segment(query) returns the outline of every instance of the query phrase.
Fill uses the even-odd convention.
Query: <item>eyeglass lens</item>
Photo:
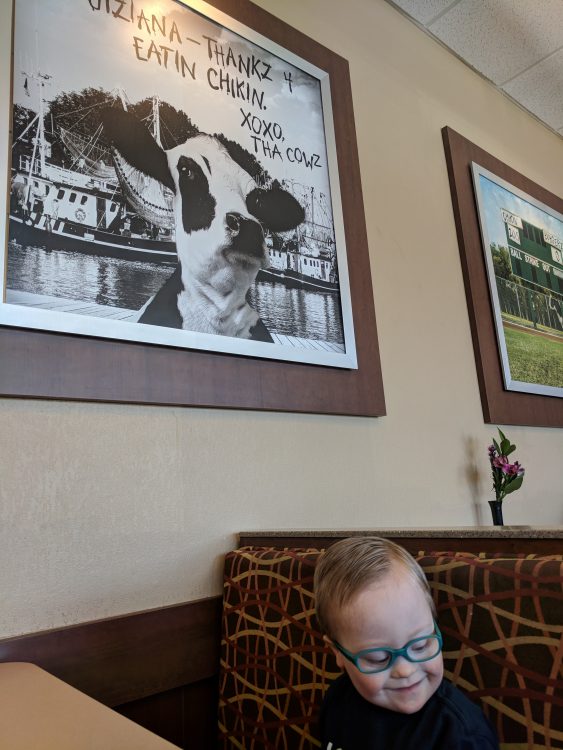
[[[402,653],[406,658],[412,662],[419,662],[428,660],[436,656],[440,650],[440,645],[438,637],[434,635],[422,639],[418,639],[412,642]],[[377,671],[386,669],[393,662],[394,653],[385,649],[374,649],[357,656],[356,666],[362,671]]]

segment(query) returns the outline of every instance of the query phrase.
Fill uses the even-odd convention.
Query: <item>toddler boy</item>
[[[424,572],[408,552],[391,541],[374,537],[357,537],[343,540],[333,545],[321,556],[315,572],[315,592],[317,617],[326,641],[334,652],[338,665],[344,672],[327,691],[321,712],[322,750],[499,750],[498,741],[491,726],[480,709],[460,691],[443,678],[442,638],[435,619],[435,608]]]

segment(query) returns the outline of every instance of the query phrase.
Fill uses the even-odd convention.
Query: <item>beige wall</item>
[[[490,523],[486,502],[491,496],[486,450],[495,428],[483,422],[440,130],[445,123],[556,193],[563,194],[563,147],[559,140],[380,0],[356,0],[352,3],[318,0],[260,0],[259,4],[348,59],[350,63],[388,417],[374,419],[15,400],[0,400],[0,637],[218,594],[222,553],[233,546],[238,529],[452,525]],[[563,430],[513,427],[507,430],[528,470],[523,488],[505,503],[505,520],[517,524],[562,524],[561,465]],[[0,3],[0,174],[5,174],[9,112],[8,2]]]

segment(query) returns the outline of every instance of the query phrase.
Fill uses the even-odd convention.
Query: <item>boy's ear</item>
[[[334,645],[333,641],[327,635],[323,635],[324,642],[328,645],[335,657],[337,665],[340,669],[344,670],[344,659],[341,653]]]
[[[331,640],[329,636],[325,634],[324,636],[323,634],[323,640],[329,647],[335,655],[336,656],[340,655],[338,651],[335,647],[332,640]]]

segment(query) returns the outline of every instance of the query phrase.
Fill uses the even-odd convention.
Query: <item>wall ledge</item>
[[[240,531],[238,537],[246,539],[270,537],[320,537],[324,538],[358,536],[374,536],[414,538],[480,538],[537,539],[563,539],[563,526],[550,526],[506,525],[504,526],[450,527],[388,528],[390,527],[355,529],[290,529],[247,531]]]

